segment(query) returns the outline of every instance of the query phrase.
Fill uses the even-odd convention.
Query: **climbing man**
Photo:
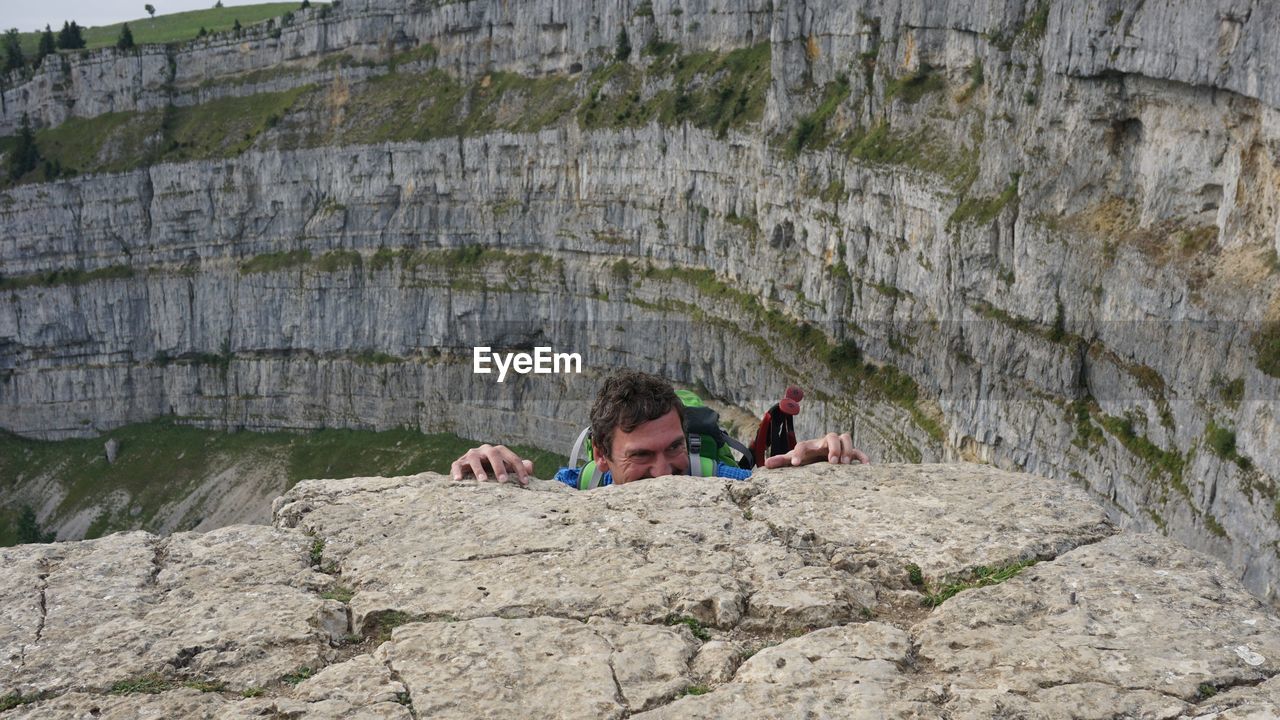
[[[752,472],[724,462],[706,461],[694,454],[688,444],[685,423],[685,406],[669,382],[635,370],[620,370],[609,376],[600,389],[590,413],[593,460],[584,468],[568,467],[557,471],[556,479],[576,488],[587,488],[662,476],[690,474],[691,464],[714,464],[713,472],[694,473],[734,479],[746,479]],[[534,465],[505,446],[486,444],[468,451],[451,465],[451,475],[456,481],[470,475],[482,481],[514,482],[526,487]],[[824,461],[832,463],[869,463],[868,457],[853,446],[850,434],[831,432],[820,438],[798,442],[790,452],[766,458],[763,464],[768,468],[803,465]],[[584,477],[584,472],[591,476],[591,483]]]

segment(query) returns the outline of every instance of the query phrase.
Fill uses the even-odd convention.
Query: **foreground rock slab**
[[[238,689],[266,685],[303,666],[318,666],[333,639],[346,633],[347,623],[343,604],[321,599],[312,587],[329,581],[309,568],[309,537],[268,527],[240,525],[203,534],[185,533],[162,539],[143,532],[118,534],[91,541],[0,550],[0,565],[14,570],[0,597],[5,615],[0,696],[17,693],[26,696],[77,689],[107,690],[149,674],[181,672],[191,679],[215,679]]]
[[[905,567],[916,562],[932,577],[958,576],[974,566],[1050,556],[1114,533],[1102,510],[1082,492],[1029,476],[965,466],[876,466],[854,467],[818,466],[761,473],[749,483],[667,477],[579,494],[556,483],[535,483],[533,490],[446,480],[426,476],[366,482],[359,480],[302,483],[276,503],[277,525],[297,527],[325,540],[325,561],[334,563],[356,594],[351,605],[358,632],[385,612],[403,612],[422,618],[526,617],[544,615],[582,619],[598,616],[633,622],[658,622],[672,614],[689,616],[713,627],[785,632],[846,622],[873,614],[885,591],[912,590]]]
[[[910,669],[911,642],[907,632],[884,623],[871,623],[823,629],[757,653],[740,668],[732,681],[705,695],[685,697],[661,709],[635,716],[647,720],[699,720],[765,717],[783,713],[790,717],[867,717],[928,718],[941,717],[932,689],[919,685]]]
[[[0,588],[1,718],[312,718],[318,720],[507,717],[706,719],[793,717],[990,718],[1167,718],[1245,720],[1280,717],[1280,616],[1251,596],[1218,563],[1162,537],[1117,532],[1082,491],[1040,478],[963,465],[818,467],[758,473],[749,483],[665,477],[586,493],[539,481],[529,489],[451,480],[437,475],[303,482],[275,502],[276,527],[239,526],[161,538],[134,532],[93,541],[0,549],[11,582]]]
[[[429,718],[509,717],[540,718],[622,718],[632,710],[667,701],[689,685],[688,665],[698,645],[690,635],[667,627],[626,626],[606,621],[589,623],[553,618],[517,619],[484,618],[458,623],[416,623],[395,629],[392,642],[384,644],[377,653],[408,683],[416,711]]]
[[[990,717],[1005,712],[1052,716],[1069,710],[1079,717],[1111,718],[1118,712],[1137,717],[1176,717],[1218,690],[1256,684],[1280,673],[1280,618],[1236,583],[1219,563],[1165,539],[1149,535],[1122,535],[1065,554],[1053,562],[1041,564],[1000,585],[968,591],[950,600],[916,629],[922,658],[947,677],[960,717]]]

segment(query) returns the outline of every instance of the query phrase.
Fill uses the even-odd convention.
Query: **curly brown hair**
[[[606,457],[611,457],[613,431],[619,427],[624,432],[630,432],[643,423],[658,419],[675,409],[684,424],[683,405],[670,383],[658,377],[630,369],[621,369],[608,376],[599,391],[590,413],[592,441]]]

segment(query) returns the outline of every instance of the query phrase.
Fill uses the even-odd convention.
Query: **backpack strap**
[[[568,458],[569,467],[576,468],[578,460],[583,448],[584,444],[588,439],[592,429],[588,427],[583,429],[574,442],[571,452]]]
[[[687,438],[687,444],[689,475],[697,477],[711,477],[715,475],[716,465],[715,460],[705,457],[700,453],[702,446],[702,437],[697,434],[690,434]]]
[[[741,454],[741,458],[739,463],[739,467],[747,469],[751,469],[754,465],[754,457],[752,451],[746,445],[725,433],[723,439],[726,444]]]
[[[585,490],[593,489],[599,486],[604,475],[598,469],[596,462],[593,460],[582,468],[578,480],[578,490]]]

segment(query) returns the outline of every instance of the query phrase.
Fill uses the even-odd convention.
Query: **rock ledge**
[[[3,718],[152,717],[464,718],[516,716],[532,718],[730,718],[787,715],[940,718],[1271,718],[1280,706],[1280,616],[1247,593],[1219,563],[1159,536],[1119,533],[1082,490],[1037,477],[967,465],[818,466],[760,473],[750,482],[662,478],[583,494],[540,480],[529,489],[451,481],[438,475],[303,482],[274,503],[275,527],[233,526],[205,534],[119,534],[98,540],[0,550],[10,580],[3,589]]]

